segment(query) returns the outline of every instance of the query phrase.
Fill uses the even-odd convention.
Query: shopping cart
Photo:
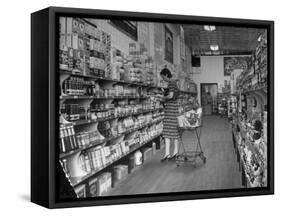
[[[182,163],[192,163],[195,168],[197,164],[198,159],[197,161],[198,156],[202,161],[204,165],[206,162],[206,157],[204,156],[204,152],[203,152],[200,140],[203,123],[202,120],[202,109],[200,113],[200,114],[197,115],[196,120],[193,124],[190,124],[184,115],[178,117],[179,127],[178,126],[180,136],[179,143],[179,153],[176,158],[176,163],[178,168]],[[193,151],[188,151],[185,146],[183,140],[183,134],[188,131],[196,135],[196,149]]]

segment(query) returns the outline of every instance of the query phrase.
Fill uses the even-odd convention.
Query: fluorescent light
[[[218,51],[219,50],[219,46],[217,45],[210,45],[210,49],[213,51]]]
[[[215,31],[216,29],[216,27],[211,25],[205,25],[203,26],[204,30],[209,31]]]

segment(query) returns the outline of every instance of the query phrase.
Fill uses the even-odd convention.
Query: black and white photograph
[[[202,24],[195,23],[153,22],[134,20],[106,19],[75,16],[59,16],[59,31],[56,38],[59,42],[58,54],[59,90],[59,127],[55,129],[59,134],[56,151],[59,177],[57,182],[60,199],[77,199],[137,195],[171,193],[262,188],[268,188],[268,84],[268,51],[267,47],[268,33],[266,28],[224,25],[209,23]]]

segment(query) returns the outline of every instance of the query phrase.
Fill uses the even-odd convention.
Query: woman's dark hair
[[[167,76],[165,77],[171,78],[172,76],[171,72],[170,71],[170,70],[165,67],[165,68],[161,70],[160,75]]]

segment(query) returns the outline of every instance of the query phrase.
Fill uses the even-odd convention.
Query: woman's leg
[[[165,138],[165,153],[164,158],[170,155],[170,139],[169,138]]]
[[[179,140],[178,139],[174,139],[174,152],[172,156],[174,156],[178,154],[178,150]]]

